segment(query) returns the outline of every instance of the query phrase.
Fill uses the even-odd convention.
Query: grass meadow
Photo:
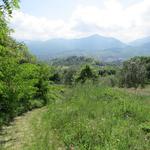
[[[29,142],[25,141],[22,145],[21,149],[26,150],[148,150],[150,147],[150,100],[149,96],[145,95],[138,95],[131,92],[124,91],[116,88],[111,88],[99,85],[93,85],[92,83],[88,83],[84,85],[79,85],[68,91],[61,100],[51,102],[47,107],[45,111],[40,114],[34,116],[30,121],[30,128],[31,134]]]

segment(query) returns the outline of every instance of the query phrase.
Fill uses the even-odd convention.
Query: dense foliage
[[[5,13],[11,14],[13,8],[18,6],[17,0],[7,1],[6,0],[1,2],[2,3],[0,11],[0,126],[4,124],[4,123],[8,123],[11,120],[16,116],[22,114],[22,113],[32,109],[33,108],[42,106],[46,104],[48,100],[47,94],[48,92],[48,86],[49,82],[50,70],[46,65],[38,64],[35,58],[36,57],[31,56],[26,46],[22,43],[20,43],[16,41],[10,37],[10,31],[12,31],[8,28],[7,23],[5,19]]]
[[[83,83],[87,80],[90,79],[94,81],[98,78],[97,77],[95,73],[93,72],[95,71],[91,71],[93,70],[89,67],[91,66],[86,65],[85,68],[82,69],[79,75],[79,77],[77,77],[76,81],[77,79],[77,83],[79,80],[82,84]]]
[[[150,79],[150,57],[135,57],[129,60],[124,62],[123,66],[120,72],[120,86],[127,87],[133,87],[137,88],[139,86],[144,87],[144,86]]]

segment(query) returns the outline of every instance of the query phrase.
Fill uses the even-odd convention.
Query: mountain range
[[[138,39],[129,43],[124,43],[117,39],[116,38],[108,37],[101,36],[96,34],[91,36],[77,39],[54,39],[46,41],[27,41],[25,42],[29,48],[32,54],[36,55],[39,59],[46,60],[61,57],[66,57],[75,55],[76,56],[81,56],[94,57],[102,60],[105,61],[124,60],[134,56],[145,56],[150,55],[150,37],[142,38],[143,39]]]

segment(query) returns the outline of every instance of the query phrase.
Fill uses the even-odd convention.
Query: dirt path
[[[25,114],[22,116],[18,117],[12,122],[10,126],[4,127],[2,131],[0,133],[0,150],[23,150],[23,145],[31,143],[30,142],[31,137],[32,139],[32,127],[31,123],[33,118],[37,120],[37,123],[40,122],[40,116],[44,110],[45,112],[46,110],[45,106],[44,108],[34,110]]]

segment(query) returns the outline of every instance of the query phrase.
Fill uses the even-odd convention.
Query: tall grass
[[[90,83],[83,85],[79,85],[72,90],[67,96],[67,99],[62,100],[57,103],[49,104],[47,111],[41,114],[41,118],[40,123],[37,123],[37,118],[34,118],[31,123],[33,130],[33,135],[30,144],[25,145],[23,149],[32,150],[70,150],[74,149],[75,150],[148,150],[150,147],[150,113],[148,99],[143,96],[139,96],[120,91],[114,88],[103,87],[99,85],[94,85]]]

